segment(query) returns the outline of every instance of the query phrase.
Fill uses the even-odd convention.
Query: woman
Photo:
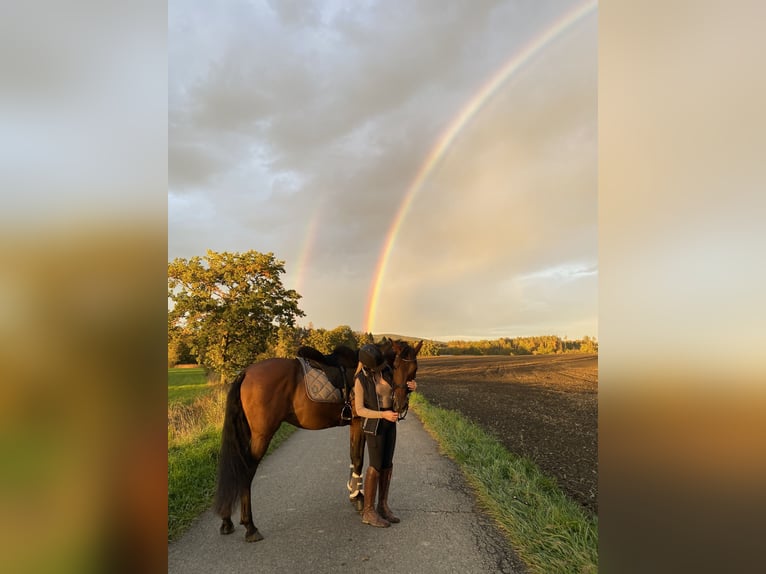
[[[362,522],[376,527],[386,527],[401,521],[391,512],[387,501],[393,468],[392,464],[396,440],[396,424],[399,416],[393,409],[393,388],[390,369],[386,367],[382,354],[376,346],[368,343],[359,350],[359,363],[355,375],[355,409],[359,416],[364,417],[363,424],[368,450],[369,464],[364,483],[364,505]],[[407,383],[409,391],[414,391],[417,386],[415,380]],[[380,493],[377,509],[375,507],[375,498],[378,489]]]

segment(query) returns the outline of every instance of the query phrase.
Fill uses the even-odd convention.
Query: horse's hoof
[[[255,542],[263,540],[264,537],[261,534],[256,528],[255,531],[246,534],[245,538],[247,542]]]
[[[230,534],[234,532],[235,528],[231,520],[224,520],[221,525],[220,528],[220,534],[225,535],[226,535]]]

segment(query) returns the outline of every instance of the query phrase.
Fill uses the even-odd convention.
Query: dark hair
[[[359,351],[359,360],[367,369],[375,369],[383,364],[383,355],[377,347],[371,344],[365,344]]]

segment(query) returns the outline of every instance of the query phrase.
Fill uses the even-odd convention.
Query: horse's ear
[[[422,346],[423,342],[421,339],[415,346],[414,349],[416,356],[420,350]]]

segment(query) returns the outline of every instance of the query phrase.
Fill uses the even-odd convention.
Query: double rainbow
[[[383,280],[396,238],[416,195],[422,187],[424,182],[439,163],[445,153],[463,129],[502,85],[516,72],[552,41],[572,26],[596,10],[598,1],[589,0],[577,6],[557,20],[510,58],[475,94],[460,111],[440,135],[410,184],[394,217],[385,239],[370,286],[365,316],[364,331],[369,333],[373,331]]]

